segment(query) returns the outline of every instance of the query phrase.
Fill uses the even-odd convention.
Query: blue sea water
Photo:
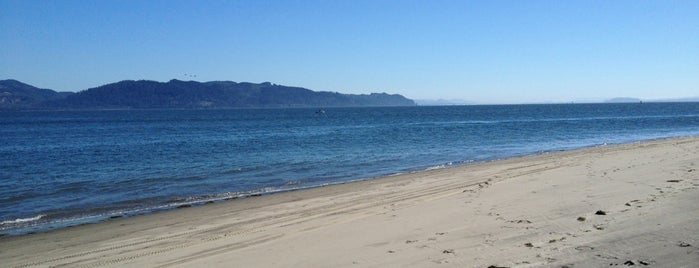
[[[45,230],[107,219],[114,216],[128,216],[188,205],[265,193],[333,184],[382,176],[552,151],[671,137],[699,135],[699,103],[636,103],[632,104],[571,104],[366,108],[330,108],[321,113],[314,109],[171,110],[75,111],[0,112],[0,233],[12,235]]]

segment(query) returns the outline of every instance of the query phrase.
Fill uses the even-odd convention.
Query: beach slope
[[[542,267],[599,267],[614,266],[695,267],[699,261],[699,138],[679,138],[544,154],[395,176],[360,182],[249,198],[69,228],[45,233],[0,238],[0,257],[3,267],[65,266],[70,267]]]

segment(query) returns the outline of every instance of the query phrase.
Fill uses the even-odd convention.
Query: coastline
[[[0,238],[0,257],[10,267],[53,266],[63,265],[100,267],[135,266],[145,267],[170,266],[190,266],[326,267],[358,266],[363,267],[433,266],[439,264],[449,267],[487,267],[491,265],[507,267],[572,266],[607,266],[629,262],[659,266],[688,266],[699,261],[699,220],[691,215],[699,215],[699,170],[699,137],[656,140],[532,155],[409,173],[368,180],[290,191],[107,221],[34,234]]]
[[[610,144],[606,143],[564,148],[559,148],[534,152],[526,152],[500,158],[486,159],[478,161],[472,160],[453,162],[402,170],[396,173],[392,173],[370,177],[361,177],[343,181],[320,183],[289,187],[288,185],[262,188],[236,192],[219,193],[212,195],[195,196],[174,201],[158,204],[152,206],[112,211],[107,210],[104,214],[82,215],[66,218],[61,218],[53,222],[33,222],[47,218],[48,214],[39,214],[24,218],[4,221],[11,224],[15,222],[24,223],[28,222],[32,223],[20,229],[0,229],[0,237],[9,236],[19,236],[54,231],[66,228],[99,223],[115,219],[135,217],[156,213],[160,213],[176,209],[209,205],[214,203],[225,202],[259,196],[306,190],[343,184],[348,184],[396,176],[425,172],[435,170],[454,168],[477,164],[499,161],[543,154],[556,153],[613,145],[671,139],[684,138],[680,137],[659,138],[637,141],[630,141]]]
[[[564,149],[553,149],[549,151],[542,151],[517,154],[513,156],[476,161],[472,160],[446,163],[403,170],[399,172],[370,177],[360,177],[344,181],[330,182],[297,186],[288,186],[268,187],[237,192],[218,193],[213,195],[195,196],[174,201],[154,205],[150,207],[127,209],[92,215],[83,215],[67,218],[61,218],[54,222],[37,222],[19,229],[0,229],[0,237],[7,236],[19,236],[54,231],[62,229],[91,224],[99,223],[119,218],[137,217],[154,213],[159,213],[187,207],[207,205],[220,202],[225,202],[252,197],[298,191],[344,184],[348,184],[372,180],[436,170],[460,167],[470,165],[517,158],[542,154],[554,153],[592,148],[600,146],[607,146],[607,143]],[[2,222],[12,223],[18,222],[20,223],[33,222],[47,218],[48,214],[39,214],[24,218],[19,218]]]

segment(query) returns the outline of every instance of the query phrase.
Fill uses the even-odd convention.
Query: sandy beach
[[[612,266],[697,267],[699,261],[699,138],[679,138],[544,154],[394,176],[354,183],[247,198],[68,228],[44,233],[0,238],[0,266],[5,267],[605,267]]]

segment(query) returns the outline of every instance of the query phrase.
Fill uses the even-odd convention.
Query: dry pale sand
[[[56,266],[77,267],[431,267],[601,267],[628,265],[658,267],[699,267],[699,138],[681,138],[546,154],[397,176],[362,182],[244,199],[75,227],[46,233],[0,238],[0,267]]]

